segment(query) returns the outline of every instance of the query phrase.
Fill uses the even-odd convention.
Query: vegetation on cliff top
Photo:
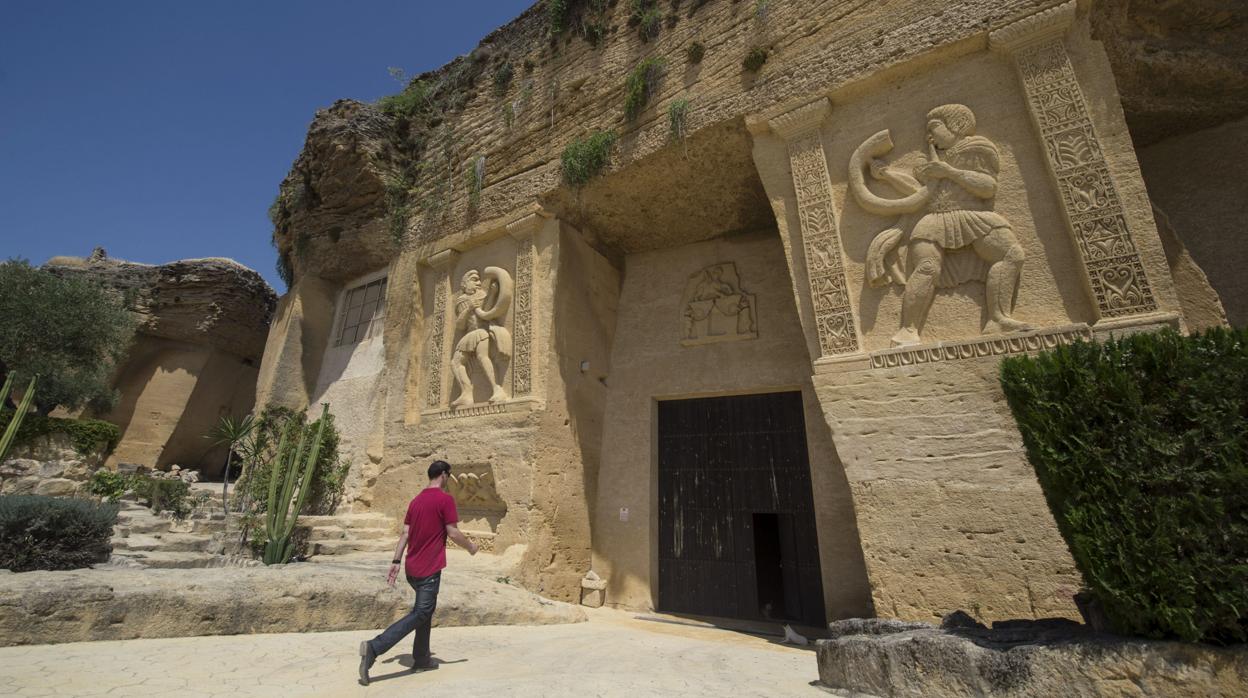
[[[109,409],[118,397],[111,383],[115,366],[124,358],[137,326],[137,319],[126,307],[122,295],[87,279],[62,277],[15,258],[0,264],[0,318],[4,322],[0,336],[0,378],[10,370],[26,377],[39,375],[39,386],[34,402],[38,413],[45,416],[58,406],[71,410],[89,406],[98,410]]]
[[[573,141],[564,150],[561,157],[563,182],[575,188],[581,187],[602,171],[610,161],[610,152],[618,137],[614,131],[597,131],[587,137]]]

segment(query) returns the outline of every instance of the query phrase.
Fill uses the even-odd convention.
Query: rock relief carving
[[[894,147],[889,130],[882,130],[864,141],[850,157],[849,187],[859,204],[871,214],[897,217],[894,223],[874,237],[867,252],[867,281],[873,286],[899,285],[903,288],[901,328],[891,339],[894,346],[919,344],[922,329],[938,287],[953,287],[968,281],[984,281],[988,320],[983,329],[984,335],[1032,329],[1013,317],[1025,254],[1008,220],[993,210],[999,170],[999,152],[992,140],[975,135],[976,121],[972,110],[961,104],[947,104],[932,109],[927,115],[928,160],[906,172],[880,159]],[[866,174],[898,191],[900,198],[881,197],[870,190],[866,183]]]
[[[485,377],[491,388],[490,404],[505,401],[508,397],[497,379],[496,361],[506,361],[512,354],[512,337],[502,324],[511,304],[514,286],[509,272],[497,267],[486,267],[483,271],[469,270],[462,276],[460,288],[454,303],[455,331],[459,337],[451,363],[452,370],[460,395],[450,403],[452,409],[471,406],[474,402],[470,367],[475,365]]]
[[[506,506],[496,491],[493,471],[487,468],[484,472],[473,472],[451,473],[447,491],[455,498],[457,508],[467,511],[494,511],[505,510]]]
[[[757,328],[755,296],[742,289],[739,276],[734,263],[728,262],[709,266],[690,276],[686,284],[682,314],[683,332],[681,344],[687,346],[726,341],[757,338]]]

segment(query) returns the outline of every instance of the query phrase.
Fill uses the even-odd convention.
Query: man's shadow
[[[418,674],[438,668],[443,665],[462,663],[469,661],[465,658],[454,660],[445,660],[435,657],[431,657],[431,661],[434,666],[430,669],[412,670],[415,664],[413,654],[401,654],[379,661],[380,664],[392,664],[397,663],[402,669],[385,674],[370,678],[370,683],[390,679]]]

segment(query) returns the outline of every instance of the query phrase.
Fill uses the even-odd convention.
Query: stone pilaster
[[[1113,180],[1082,91],[1064,43],[1064,36],[1075,18],[1076,2],[1071,1],[1025,18],[989,34],[990,47],[1013,60],[1024,90],[1029,111],[1045,152],[1047,165],[1057,188],[1063,213],[1084,267],[1086,280],[1098,318],[1113,318],[1157,311],[1158,305],[1127,224],[1123,204]]]
[[[533,213],[507,225],[507,231],[517,242],[513,312],[512,398],[530,395],[533,389],[532,356],[535,311],[533,287],[535,256],[534,235],[546,219],[537,213]]]
[[[425,388],[425,408],[434,409],[440,408],[443,404],[445,381],[443,369],[445,363],[447,335],[446,331],[448,318],[447,307],[451,281],[450,274],[458,253],[451,250],[445,250],[430,256],[424,263],[436,272],[437,278],[434,294],[434,309],[429,319],[430,327],[428,345],[426,351]]]
[[[861,349],[860,335],[848,288],[828,169],[824,152],[820,128],[830,111],[830,102],[825,97],[770,120],[769,127],[786,142],[796,195],[803,251],[821,358],[859,353]]]

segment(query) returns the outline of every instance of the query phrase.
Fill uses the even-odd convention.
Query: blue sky
[[[276,275],[266,210],[299,150],[314,111],[344,97],[370,101],[400,88],[386,71],[392,65],[416,75],[470,51],[488,33],[522,13],[534,0],[491,0],[487,2],[191,0],[0,1],[0,258],[23,257],[39,264],[56,255],[86,255],[99,244],[113,257],[151,263],[206,256],[227,256],[259,271],[280,294],[285,288]]]

